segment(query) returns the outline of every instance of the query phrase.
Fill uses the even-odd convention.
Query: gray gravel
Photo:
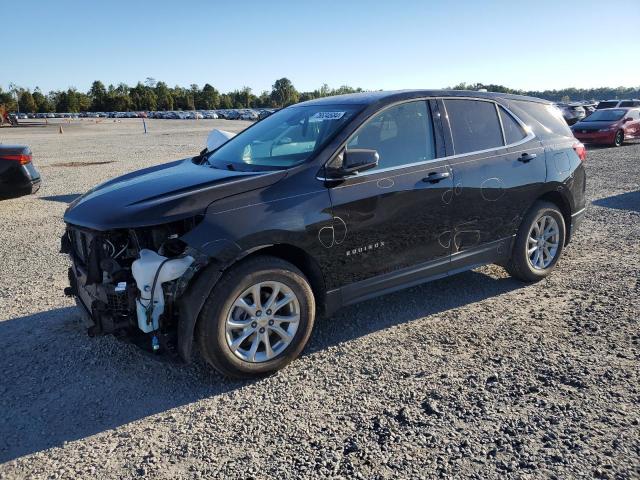
[[[640,478],[640,148],[640,142],[617,149],[590,149],[587,164],[591,204],[584,223],[552,277],[529,287],[509,278],[501,267],[491,266],[346,308],[330,319],[319,321],[304,356],[276,376],[253,382],[229,381],[197,362],[189,367],[164,361],[108,337],[87,338],[70,301],[62,296],[68,260],[57,253],[65,203],[97,182],[134,169],[196,153],[213,125],[238,130],[242,121],[149,121],[150,133],[142,136],[139,121],[73,123],[60,136],[55,128],[0,130],[2,142],[30,144],[46,183],[36,196],[0,202],[0,379],[0,478],[388,478],[472,477],[477,478]],[[114,161],[94,167],[61,167],[56,163]]]

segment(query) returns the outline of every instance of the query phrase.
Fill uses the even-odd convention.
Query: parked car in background
[[[6,198],[19,196],[34,193],[40,188],[41,180],[40,173],[36,168],[32,161],[32,152],[28,146],[20,145],[10,145],[0,144],[0,198]]]
[[[245,120],[249,120],[253,121],[258,119],[258,113],[252,110],[244,110],[240,115],[240,119]]]
[[[629,100],[621,100],[617,107],[620,108],[640,107],[640,100],[636,99],[633,99]]]
[[[239,111],[235,110],[227,110],[226,112],[225,110],[226,119],[235,120],[239,119],[241,114],[240,113]]]
[[[632,139],[640,139],[640,108],[612,108],[610,109],[600,109],[595,112],[581,121],[572,126],[573,133],[576,138],[585,143],[605,144],[615,146],[621,146],[625,140]]]
[[[590,115],[592,113],[596,110],[597,104],[595,103],[583,103],[582,106],[584,108],[586,116]]]
[[[561,111],[565,120],[568,125],[572,125],[585,117],[586,115],[585,109],[579,104],[562,104],[555,104]]]
[[[230,139],[195,157],[147,168],[99,185],[71,203],[64,215],[66,226],[60,250],[72,257],[66,294],[75,297],[93,335],[114,333],[155,351],[174,349],[189,362],[195,340],[204,359],[224,374],[237,377],[253,377],[272,373],[299,356],[309,338],[317,314],[330,315],[340,307],[491,263],[504,264],[513,277],[529,282],[541,280],[552,272],[581,221],[585,210],[585,152],[556,108],[544,100],[513,95],[462,91],[419,90],[395,92],[373,92],[324,98],[286,107]]]
[[[258,119],[261,120],[268,117],[276,111],[276,109],[261,109],[258,115]]]
[[[620,100],[608,100],[604,101],[600,101],[597,106],[596,109],[598,110],[602,109],[615,108],[619,106],[620,102]]]

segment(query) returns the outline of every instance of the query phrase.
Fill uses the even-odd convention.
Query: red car
[[[625,140],[632,139],[640,139],[640,108],[610,108],[597,110],[580,121],[574,124],[571,128],[575,137],[584,143],[589,143],[606,144],[616,146],[621,146]]]

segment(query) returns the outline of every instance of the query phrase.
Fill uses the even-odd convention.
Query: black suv
[[[504,94],[429,90],[366,93],[325,98],[288,107],[251,126],[213,151],[203,151],[199,156],[134,172],[94,188],[70,205],[64,216],[67,227],[61,249],[72,257],[67,294],[75,296],[92,334],[111,333],[134,340],[150,349],[174,352],[189,362],[195,337],[206,361],[229,376],[254,376],[274,372],[298,356],[308,340],[317,314],[331,315],[339,307],[490,263],[502,264],[514,276],[529,283],[546,277],[555,266],[585,211],[585,148],[575,139],[557,107],[538,99]]]

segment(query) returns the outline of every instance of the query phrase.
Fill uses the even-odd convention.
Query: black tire
[[[537,201],[525,216],[519,228],[514,244],[511,257],[505,268],[511,276],[525,282],[536,282],[548,276],[555,267],[562,253],[566,236],[566,227],[563,216],[559,209],[555,204],[544,201]],[[533,267],[527,253],[529,235],[534,223],[544,215],[548,215],[554,219],[558,225],[559,235],[557,251],[552,261],[547,267],[542,269]]]
[[[621,130],[619,130],[616,134],[613,145],[615,147],[619,147],[623,145],[624,141],[624,132]]]
[[[315,299],[309,283],[303,273],[292,264],[276,257],[260,256],[243,261],[225,273],[216,285],[206,301],[199,316],[197,331],[201,354],[208,363],[225,376],[240,378],[250,378],[268,375],[278,371],[297,358],[306,345],[313,327],[315,316]],[[300,317],[298,327],[289,345],[273,359],[258,363],[246,361],[234,354],[227,343],[226,324],[227,315],[236,300],[245,290],[258,283],[268,281],[277,281],[287,286],[296,295],[300,309],[299,313]]]

